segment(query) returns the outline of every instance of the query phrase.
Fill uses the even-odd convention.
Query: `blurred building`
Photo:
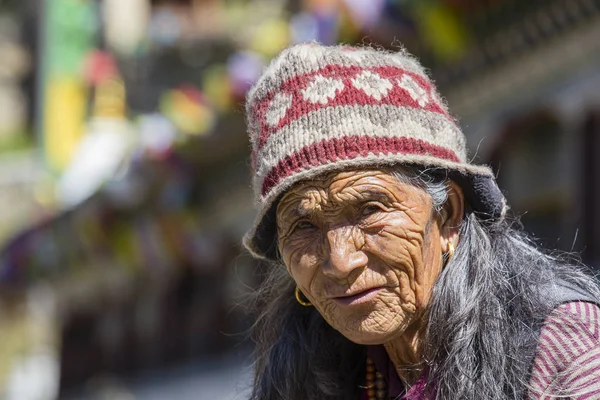
[[[394,50],[401,43],[426,64],[468,137],[474,159],[494,166],[513,211],[527,229],[548,246],[580,252],[587,263],[600,268],[600,211],[600,167],[596,156],[600,150],[600,1],[594,0],[403,0],[161,0],[13,0],[0,3],[0,106],[0,240],[4,244],[0,256],[0,387],[6,399],[108,398],[242,398],[250,375],[248,347],[240,346],[251,323],[245,295],[260,282],[262,267],[243,253],[239,240],[253,219],[243,107],[244,95],[273,55],[289,44],[312,40],[324,43],[371,43]]]

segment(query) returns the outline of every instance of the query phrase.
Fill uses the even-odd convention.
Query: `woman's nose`
[[[368,260],[367,255],[359,249],[362,245],[358,242],[360,239],[352,226],[345,226],[332,229],[327,232],[327,239],[329,250],[328,256],[323,266],[323,271],[326,275],[339,280],[348,279],[353,271],[364,268],[367,264]]]

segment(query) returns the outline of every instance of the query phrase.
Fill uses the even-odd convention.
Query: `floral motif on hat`
[[[327,104],[330,100],[334,99],[336,95],[344,89],[344,83],[338,79],[324,77],[320,75],[316,75],[310,84],[301,92],[304,99],[314,104],[318,103]]]
[[[353,79],[352,78],[352,83],[357,89],[361,89],[363,91],[368,95],[374,98],[379,101],[388,94],[389,90],[393,87],[391,82],[387,79],[383,78],[377,74],[369,71],[363,71],[363,72]]]
[[[411,97],[422,107],[424,107],[430,102],[430,98],[426,90],[420,85],[411,77],[405,73],[398,81],[399,86],[408,92]]]
[[[277,126],[281,120],[286,114],[288,110],[292,103],[292,96],[289,94],[280,92],[275,95],[269,104],[267,111],[265,115],[266,123],[271,126]]]

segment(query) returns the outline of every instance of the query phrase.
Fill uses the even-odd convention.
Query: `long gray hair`
[[[556,304],[542,294],[543,288],[559,279],[599,300],[600,292],[583,268],[556,255],[540,251],[526,236],[506,222],[493,223],[467,209],[460,230],[460,239],[454,256],[438,277],[426,312],[427,328],[421,351],[428,370],[428,387],[431,397],[439,399],[516,399],[525,397],[528,390],[528,379],[541,324]],[[359,399],[364,380],[366,347],[351,342],[329,326],[316,310],[299,305],[294,298],[295,283],[282,265],[274,265],[269,270],[264,283],[256,294],[257,319],[253,329],[253,338],[256,344],[255,378],[251,400]],[[402,167],[393,170],[393,176],[424,189],[431,196],[434,210],[440,211],[447,199],[448,178],[443,171]]]

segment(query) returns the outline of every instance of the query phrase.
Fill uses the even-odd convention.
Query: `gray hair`
[[[438,277],[425,315],[428,323],[421,351],[429,371],[427,388],[435,399],[513,399],[526,397],[528,389],[528,379],[541,325],[556,304],[542,295],[542,288],[560,279],[600,300],[600,291],[582,267],[564,257],[542,252],[522,233],[508,222],[491,222],[467,208],[460,230],[460,238],[455,254]],[[282,265],[272,265],[263,284],[256,294],[257,319],[253,329],[253,338],[256,344],[255,380],[251,400],[351,399],[359,397],[365,371],[366,347],[351,342],[329,326],[316,310],[299,305],[294,298],[295,283]],[[431,197],[434,210],[439,212],[448,198],[448,178],[443,170],[402,167],[391,172],[395,177],[425,190]]]

